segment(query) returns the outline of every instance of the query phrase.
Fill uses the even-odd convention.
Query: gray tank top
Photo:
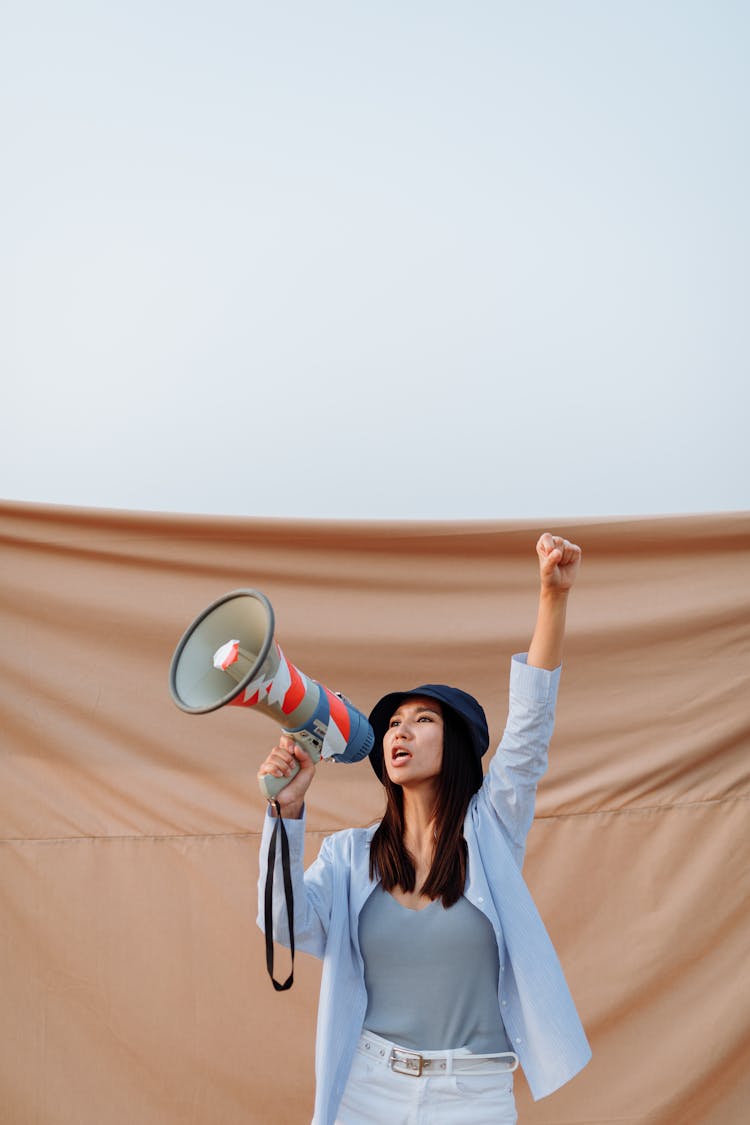
[[[446,911],[439,899],[418,912],[405,907],[379,886],[372,892],[359,917],[359,942],[364,961],[368,1003],[364,1025],[367,1030],[413,1050],[436,1050],[468,1047],[474,1054],[510,1051],[498,1004],[499,962],[495,934],[487,917],[464,897]]]

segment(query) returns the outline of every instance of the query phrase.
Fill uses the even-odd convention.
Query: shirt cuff
[[[511,663],[510,684],[511,693],[528,701],[545,705],[556,703],[562,664],[553,670],[535,667],[527,664],[527,653],[513,654]]]
[[[290,859],[294,861],[303,856],[304,852],[306,813],[306,806],[303,805],[302,816],[298,819],[283,817],[283,823],[286,831],[290,849]],[[270,803],[263,822],[263,841],[269,843],[271,835],[278,818],[272,815]]]

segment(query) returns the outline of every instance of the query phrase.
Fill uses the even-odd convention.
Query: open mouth
[[[398,749],[393,752],[392,757],[392,761],[402,760],[411,757],[410,753],[404,749]]]

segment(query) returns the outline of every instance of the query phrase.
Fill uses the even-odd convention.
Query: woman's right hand
[[[299,770],[289,783],[280,790],[276,797],[283,816],[293,820],[301,817],[306,792],[315,774],[315,764],[309,755],[289,736],[282,733],[277,744],[262,764],[258,772],[259,778],[269,774],[279,778],[289,776],[292,764],[296,760],[299,765]]]

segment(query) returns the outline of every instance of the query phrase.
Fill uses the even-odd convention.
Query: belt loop
[[[453,1064],[454,1056],[454,1051],[449,1049],[446,1053],[446,1069],[445,1074],[450,1075],[454,1073],[454,1068]]]

